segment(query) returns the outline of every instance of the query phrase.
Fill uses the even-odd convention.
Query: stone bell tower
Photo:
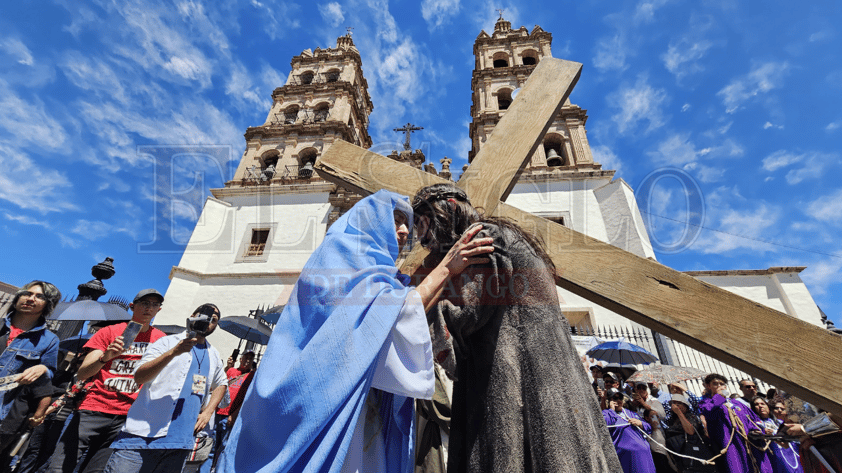
[[[211,301],[218,305],[223,316],[246,315],[286,303],[294,284],[311,253],[321,242],[330,224],[361,197],[320,178],[313,170],[313,163],[336,141],[343,140],[368,149],[373,144],[367,130],[373,107],[362,68],[362,59],[350,35],[338,37],[335,48],[307,50],[292,58],[290,72],[285,84],[273,90],[271,107],[263,124],[247,128],[245,135],[246,146],[235,174],[222,188],[211,189],[212,196],[207,199],[179,264],[172,269],[164,307],[156,319],[159,324],[184,324],[185,316],[201,303]],[[219,329],[211,340],[224,356],[238,346],[238,339]]]
[[[338,38],[336,48],[307,50],[292,58],[291,71],[285,85],[275,89],[272,95],[273,104],[263,125],[247,128],[245,135],[247,146],[233,180],[226,183],[226,187],[244,187],[265,184],[274,185],[305,184],[314,178],[312,164],[335,140],[343,140],[368,149],[372,144],[367,131],[368,120],[373,108],[367,89],[368,85],[363,75],[360,55],[349,34]]]
[[[506,110],[537,64],[545,57],[552,57],[551,49],[552,35],[536,25],[530,33],[524,26],[512,31],[511,23],[501,16],[496,23],[492,36],[481,30],[474,44],[475,66],[472,77],[472,97],[470,133],[472,146],[469,156],[469,162],[482,147]],[[594,162],[585,131],[586,111],[568,101],[564,105],[545,136],[543,144],[532,156],[524,173],[541,172],[558,172],[576,170],[599,170],[601,166]]]

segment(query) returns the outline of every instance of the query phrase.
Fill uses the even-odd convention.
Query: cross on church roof
[[[353,36],[352,35],[352,31],[350,31],[354,29],[353,27],[346,27],[347,35],[349,37]]]
[[[495,10],[499,13],[499,19],[503,19],[503,15],[504,9],[499,8]]]
[[[398,128],[393,129],[393,131],[398,132],[405,132],[405,137],[404,150],[411,150],[410,140],[410,136],[411,132],[425,129],[422,127],[417,127],[411,124],[412,123],[407,123],[405,126]]]

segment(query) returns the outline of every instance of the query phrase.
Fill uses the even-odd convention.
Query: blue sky
[[[808,266],[802,276],[822,310],[842,326],[842,304],[835,295],[842,287],[842,189],[838,184],[842,130],[842,56],[840,32],[842,5],[832,0],[802,3],[779,1],[584,1],[557,3],[458,0],[388,1],[382,0],[320,1],[120,2],[60,0],[33,8],[32,4],[5,2],[0,20],[0,202],[4,252],[0,281],[19,285],[36,278],[54,281],[66,294],[76,294],[76,285],[90,279],[89,267],[111,255],[118,274],[106,284],[110,295],[129,297],[145,286],[166,290],[170,268],[176,265],[209,188],[222,186],[244,151],[244,129],[264,122],[271,103],[270,92],[285,82],[291,57],[308,48],[331,47],[350,25],[375,107],[369,130],[376,147],[398,148],[402,137],[390,129],[410,122],[426,128],[412,137],[434,163],[448,155],[458,170],[467,159],[472,45],[481,28],[491,33],[500,7],[514,28],[539,26],[553,34],[553,56],[583,63],[584,69],[570,100],[588,111],[587,134],[597,160],[637,189],[648,175],[678,169],[698,184],[705,206],[691,209],[701,231],[678,251],[661,251],[658,260],[678,270],[764,269],[770,266]],[[688,212],[678,180],[662,179],[643,210],[655,243],[666,249],[682,239]],[[169,146],[213,146],[221,160],[185,159],[173,171],[156,165],[148,149]],[[170,207],[163,189],[189,203]]]

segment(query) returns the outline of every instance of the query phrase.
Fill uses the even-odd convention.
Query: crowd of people
[[[808,471],[834,471],[804,468],[800,440],[811,441],[800,425],[790,423],[785,400],[772,388],[765,394],[758,392],[756,383],[750,379],[741,379],[738,384],[742,395],[727,393],[727,378],[713,372],[704,378],[704,392],[699,396],[689,391],[684,383],[669,384],[665,393],[657,383],[632,382],[624,384],[619,375],[594,364],[591,368],[594,391],[602,404],[604,418],[625,473],[668,473],[701,472],[742,473],[792,473]]]
[[[58,288],[41,280],[26,285],[17,293],[0,333],[0,391],[4,395],[0,414],[0,470],[27,473],[239,472],[293,471],[368,472],[679,472],[788,473],[804,471],[799,445],[780,438],[769,442],[756,434],[778,434],[786,412],[779,400],[758,396],[753,380],[741,380],[742,398],[727,396],[725,378],[715,373],[705,377],[705,391],[698,397],[681,384],[624,383],[619,375],[592,366],[593,387],[581,365],[559,305],[551,261],[538,239],[512,222],[481,216],[463,191],[448,183],[423,188],[412,200],[384,190],[365,198],[335,222],[305,265],[257,369],[253,351],[225,363],[207,339],[217,327],[221,310],[205,302],[188,315],[186,331],[168,336],[151,325],[165,298],[153,288],[140,291],[130,305],[132,320],[99,328],[78,355],[66,357],[59,367],[59,339],[46,328],[46,318],[61,298]],[[416,400],[452,401],[432,425],[439,448],[423,448],[416,459]],[[400,273],[395,263],[412,230],[431,253],[414,279]],[[808,427],[786,425],[810,446]]]
[[[164,297],[154,289],[141,290],[129,305],[132,315],[131,321],[98,327],[79,353],[67,352],[62,364],[57,363],[60,352],[58,336],[46,329],[46,320],[60,299],[60,291],[47,281],[32,281],[15,294],[0,335],[0,358],[3,368],[0,390],[4,391],[0,423],[0,470],[21,473],[131,472],[150,471],[173,472],[211,471],[214,457],[222,449],[228,425],[236,418],[255,369],[255,352],[243,352],[238,368],[231,357],[225,366],[218,352],[206,339],[216,328],[220,315],[218,307],[211,303],[201,304],[187,319],[187,331],[168,336],[150,324],[164,303]]]

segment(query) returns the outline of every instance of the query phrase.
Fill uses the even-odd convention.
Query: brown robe
[[[434,314],[434,355],[446,369],[450,364],[444,358],[448,350],[439,350],[442,335],[449,332],[455,361],[455,377],[447,472],[506,473],[529,472],[622,472],[621,467],[593,390],[571,339],[569,325],[561,312],[552,272],[534,250],[514,232],[489,223],[485,223],[480,236],[493,236],[495,249],[490,263],[471,266],[448,287]]]

